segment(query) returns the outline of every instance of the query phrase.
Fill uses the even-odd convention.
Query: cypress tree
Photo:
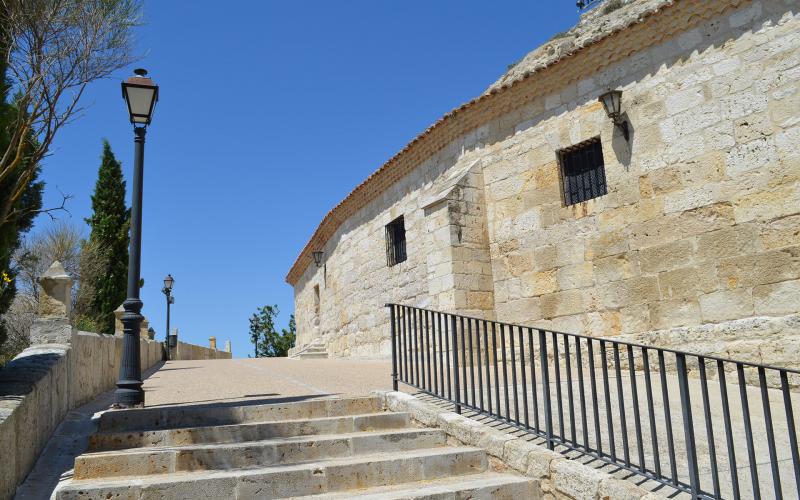
[[[85,280],[91,281],[86,284],[91,296],[87,298],[87,310],[84,314],[92,321],[100,333],[114,334],[114,311],[126,298],[127,271],[128,265],[129,221],[130,213],[125,204],[125,194],[126,184],[123,178],[121,164],[115,157],[107,140],[104,139],[102,159],[92,200],[93,215],[85,221],[92,227],[88,243],[96,250],[94,257],[99,260],[92,267],[99,268],[99,272],[92,272],[90,276],[81,276]]]

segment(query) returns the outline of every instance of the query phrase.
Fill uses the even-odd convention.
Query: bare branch
[[[135,58],[132,53],[132,29],[140,23],[140,0],[0,0],[0,23],[6,31],[8,43],[7,74],[17,113],[7,133],[12,139],[5,151],[0,151],[0,182],[14,176],[13,188],[0,199],[0,227],[9,221],[15,205],[24,192],[24,188],[35,173],[38,164],[47,154],[54,138],[62,126],[70,122],[81,109],[78,104],[88,84],[130,64]]]

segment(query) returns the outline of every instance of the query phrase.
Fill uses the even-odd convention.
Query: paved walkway
[[[170,361],[145,381],[146,403],[147,407],[180,404],[223,404],[232,402],[255,401],[266,403],[272,400],[340,395],[366,395],[375,389],[391,389],[391,362],[384,361],[321,359],[259,358],[247,359],[197,361]]]

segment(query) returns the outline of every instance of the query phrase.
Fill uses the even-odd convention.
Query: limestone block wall
[[[298,336],[297,346],[301,347],[316,338],[324,338],[331,356],[384,357],[389,355],[390,348],[387,332],[383,327],[388,321],[388,313],[383,306],[388,302],[398,302],[451,311],[455,308],[455,284],[453,280],[451,236],[455,234],[449,209],[454,185],[476,162],[468,156],[460,157],[454,146],[425,162],[425,166],[387,189],[380,198],[346,221],[324,247],[324,262],[320,269],[310,264],[295,286],[295,308]],[[405,221],[407,260],[391,267],[387,265],[385,225],[402,215]]]
[[[699,336],[712,351],[767,362],[796,364],[789,354],[778,354],[761,341],[780,339],[790,354],[800,345],[796,315],[800,310],[800,47],[800,16],[795,2],[779,0],[729,2],[733,7],[708,19],[688,13],[704,3],[684,0],[658,14],[649,33],[675,33],[650,46],[631,38],[627,57],[594,72],[587,60],[584,76],[568,79],[554,91],[536,93],[504,114],[488,116],[471,131],[448,144],[343,222],[325,245],[325,267],[309,266],[295,285],[298,346],[322,336],[333,356],[387,356],[389,352],[387,302],[492,315],[501,320],[596,336],[624,335],[688,349]],[[574,206],[564,206],[557,151],[594,137],[600,137],[609,194]],[[406,221],[408,261],[392,267],[386,266],[384,225],[402,214]],[[630,142],[624,141],[596,99],[609,87],[623,90],[622,109],[631,131]],[[571,72],[567,59],[554,67],[549,75]],[[708,338],[721,331],[726,341],[713,347]],[[471,248],[458,245],[458,231],[469,237]],[[542,77],[541,88],[547,88],[557,76]],[[488,247],[488,263],[481,251]],[[475,216],[480,207],[485,219]]]
[[[200,360],[223,359],[231,359],[232,355],[230,352],[214,349],[208,347],[185,343],[179,341],[177,345],[177,356],[172,359],[181,360]]]
[[[485,165],[497,318],[596,336],[628,334],[664,345],[692,348],[693,340],[712,331],[737,331],[737,336],[720,335],[714,352],[759,361],[797,365],[797,360],[752,340],[774,340],[776,336],[791,345],[800,346],[800,330],[791,315],[800,311],[800,153],[800,20],[797,9],[782,1],[749,2],[722,17],[714,19],[531,104],[509,138],[491,145],[501,154]],[[602,142],[609,194],[577,205],[563,206],[557,150],[599,136]],[[630,145],[613,128],[596,97],[608,87],[623,89],[623,109],[632,129]],[[754,316],[768,319],[741,322]]]

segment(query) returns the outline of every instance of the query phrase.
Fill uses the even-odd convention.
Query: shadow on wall
[[[636,132],[636,128],[626,111],[621,114],[620,119],[627,123],[629,138],[627,142],[622,132],[617,126],[613,127],[612,147],[618,162],[623,166],[626,172],[629,171],[631,162],[632,152]]]

